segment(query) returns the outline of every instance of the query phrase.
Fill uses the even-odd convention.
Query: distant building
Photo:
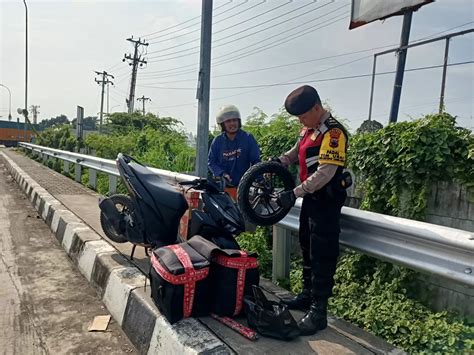
[[[6,121],[0,120],[0,143],[8,147],[12,146],[16,146],[20,142],[31,142],[35,136],[35,132],[31,129],[31,125],[36,131],[40,131],[39,125],[35,124],[27,125],[25,130],[25,123],[23,122]]]

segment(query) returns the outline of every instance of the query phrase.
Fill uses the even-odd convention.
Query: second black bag
[[[280,302],[268,300],[261,288],[257,286],[253,286],[253,290],[254,298],[246,296],[244,299],[245,310],[249,326],[255,329],[259,333],[264,336],[270,337],[283,340],[292,340],[300,335],[300,330],[295,320],[286,305]]]

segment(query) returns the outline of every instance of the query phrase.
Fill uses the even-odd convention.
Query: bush
[[[371,133],[362,133],[352,137],[350,144],[349,159],[349,165],[358,176],[363,196],[361,208],[377,212],[408,218],[423,220],[425,216],[427,194],[432,184],[441,181],[459,181],[472,189],[474,185],[474,137],[471,131],[456,126],[455,118],[445,112],[444,114],[428,115],[418,120],[393,124]]]
[[[474,327],[468,325],[446,312],[433,312],[419,302],[408,297],[408,292],[415,277],[415,272],[354,252],[350,252],[341,257],[335,278],[334,296],[330,301],[330,310],[336,315],[347,320],[401,348],[411,353],[456,353],[467,352],[474,349],[474,341],[470,338],[474,331]]]
[[[258,255],[259,265],[261,276],[266,277],[271,277],[272,261],[272,247],[270,242],[271,240],[271,229],[267,227],[257,227],[256,233],[243,233],[238,236],[237,241],[241,248],[249,252],[256,252]]]

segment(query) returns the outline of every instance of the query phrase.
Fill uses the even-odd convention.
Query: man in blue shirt
[[[209,151],[208,160],[208,165],[213,175],[225,178],[231,185],[236,186],[238,185],[243,175],[250,166],[260,162],[260,154],[259,147],[254,137],[250,134],[241,129],[241,118],[240,113],[237,107],[233,105],[227,105],[220,108],[216,116],[217,124],[221,125],[222,134],[214,138]]]

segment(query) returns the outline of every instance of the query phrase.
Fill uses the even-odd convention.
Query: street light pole
[[[12,118],[11,113],[11,92],[9,88],[7,86],[0,83],[0,87],[1,86],[7,89],[9,93],[9,113],[8,118],[10,122]]]
[[[28,10],[26,2],[26,0],[23,0],[25,8],[25,103],[24,107],[26,111],[28,104],[27,106],[28,99],[27,101],[28,93]]]
[[[27,105],[28,99],[28,10],[26,2],[26,0],[23,0],[23,1],[25,8],[25,101],[23,113],[25,117],[24,136],[24,140],[27,141],[26,132],[27,132],[26,127],[26,126],[28,119],[28,103]]]

